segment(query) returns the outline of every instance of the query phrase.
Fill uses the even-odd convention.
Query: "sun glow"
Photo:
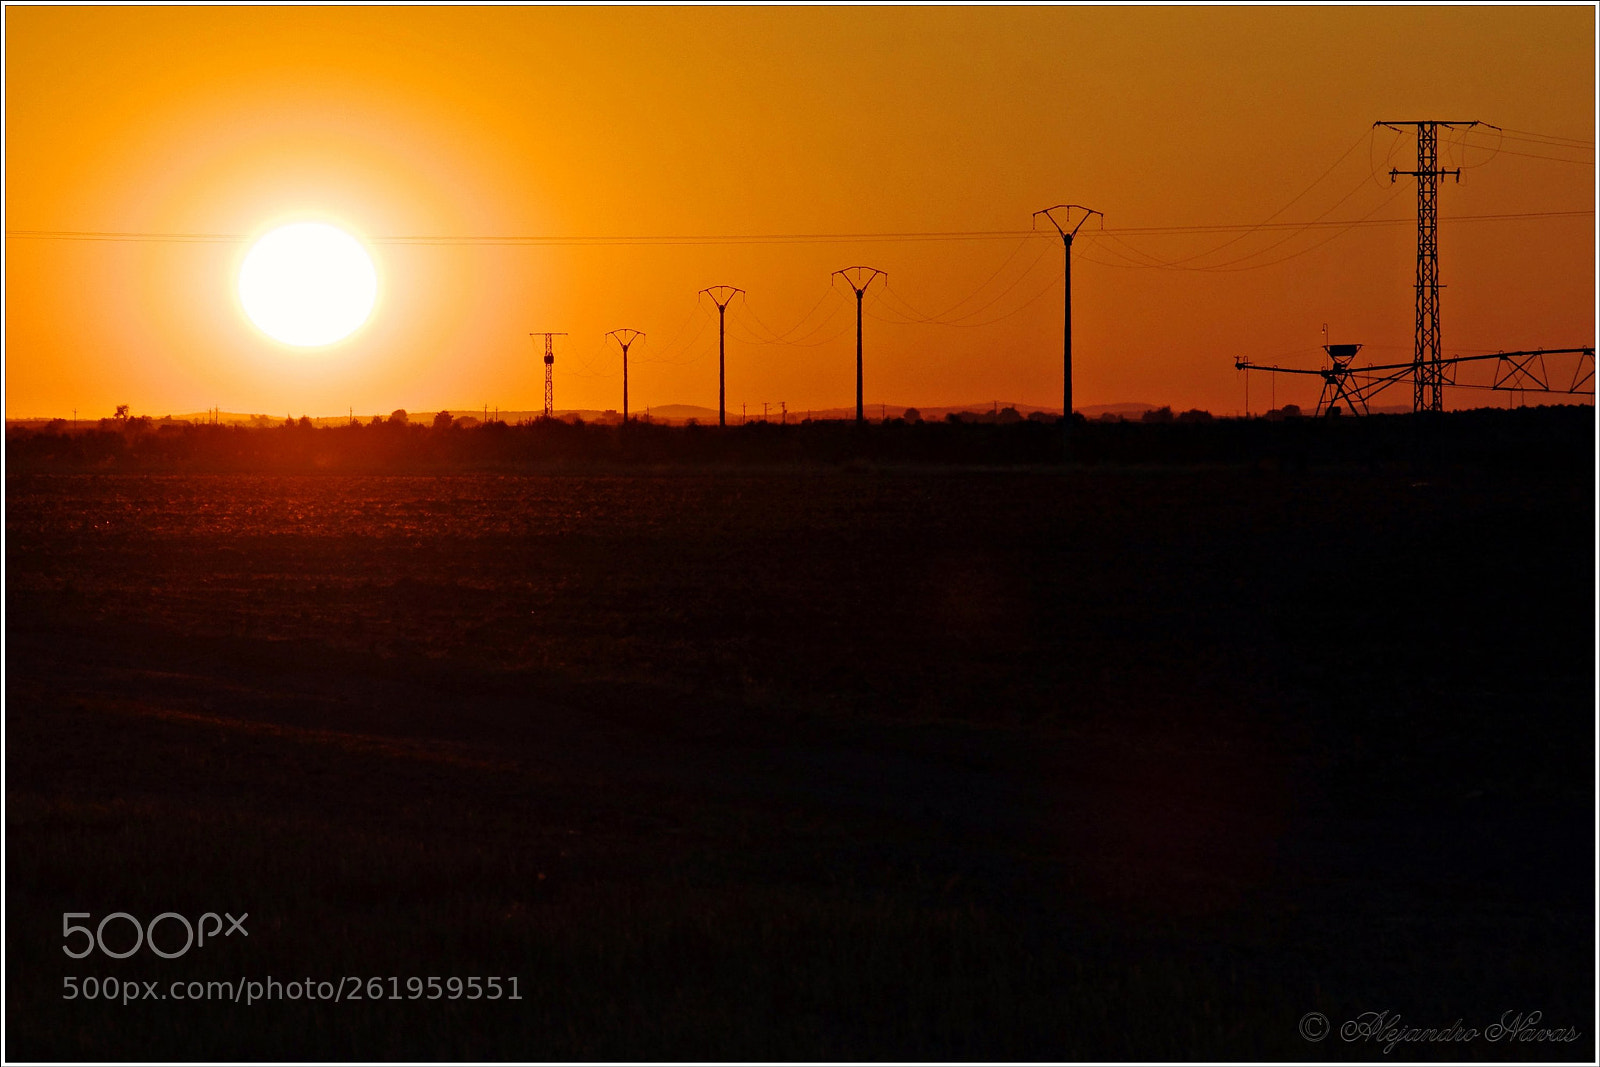
[[[331,345],[356,331],[369,318],[377,298],[377,276],[373,262],[358,240],[343,231],[326,223],[301,222],[278,227],[259,239],[245,258],[238,277],[239,297],[248,316],[259,329],[278,341],[301,348]]]

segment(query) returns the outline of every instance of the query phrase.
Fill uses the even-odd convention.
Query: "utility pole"
[[[1063,241],[1065,258],[1064,301],[1063,364],[1064,368],[1063,435],[1064,449],[1070,449],[1073,402],[1072,379],[1072,358],[1071,247],[1076,234],[1091,215],[1100,215],[1103,224],[1104,217],[1101,212],[1078,205],[1064,204],[1038,211],[1033,214],[1033,224],[1037,229],[1037,219],[1042,214],[1057,229]],[[1071,221],[1073,211],[1083,212],[1074,225]],[[1060,212],[1062,217],[1058,219],[1055,212]]]
[[[858,425],[864,424],[863,385],[863,336],[862,317],[864,292],[877,277],[887,277],[887,273],[874,267],[854,266],[835,271],[834,276],[843,277],[853,290],[857,301],[856,362],[856,420]]]
[[[725,395],[725,309],[735,295],[745,293],[742,289],[732,286],[720,285],[701,290],[700,295],[708,295],[717,306],[719,314],[719,426],[726,426]]]
[[[1459,184],[1460,169],[1440,170],[1437,159],[1438,128],[1469,128],[1482,124],[1478,121],[1402,120],[1377,122],[1373,125],[1400,131],[1402,127],[1415,127],[1417,144],[1417,168],[1411,171],[1391,170],[1391,184],[1401,175],[1416,177],[1417,181],[1417,231],[1416,312],[1413,371],[1414,411],[1442,411],[1444,375],[1441,351],[1437,233],[1438,177],[1452,175]]]
[[[544,340],[544,355],[543,359],[545,367],[544,386],[544,401],[543,416],[546,420],[553,418],[553,365],[554,361],[553,346],[553,337],[558,336],[566,336],[565,333],[556,332],[530,333],[530,338],[543,336]]]
[[[615,338],[621,347],[623,360],[623,396],[622,415],[623,425],[627,423],[629,418],[628,395],[628,367],[627,360],[629,348],[634,341],[646,337],[645,332],[625,328],[607,332],[606,336]]]

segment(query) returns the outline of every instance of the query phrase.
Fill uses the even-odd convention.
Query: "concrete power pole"
[[[741,288],[723,285],[708,287],[699,294],[709,296],[718,309],[719,315],[719,426],[726,426],[725,391],[725,309],[735,295],[745,293]]]
[[[1036,228],[1039,215],[1043,215],[1058,231],[1063,241],[1065,258],[1063,354],[1064,377],[1063,396],[1063,436],[1064,448],[1070,449],[1072,412],[1073,408],[1072,361],[1071,247],[1076,234],[1090,216],[1104,217],[1101,212],[1078,205],[1057,205],[1034,213],[1033,222]],[[1076,223],[1072,223],[1072,213],[1082,212]]]
[[[858,425],[864,424],[863,360],[863,336],[862,317],[864,292],[877,277],[887,277],[887,273],[874,267],[856,266],[835,271],[834,276],[843,278],[855,293],[857,305],[856,355],[856,421]]]
[[[631,345],[637,340],[642,339],[646,336],[644,332],[625,328],[607,332],[606,336],[614,338],[622,349],[622,384],[623,390],[622,417],[623,425],[627,424],[629,417],[628,378],[628,352]]]

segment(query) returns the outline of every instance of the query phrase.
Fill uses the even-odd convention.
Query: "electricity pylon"
[[[864,292],[877,277],[887,277],[887,273],[876,268],[864,266],[854,266],[835,271],[833,276],[842,277],[855,293],[857,304],[856,361],[856,421],[858,425],[864,424],[863,364],[863,344],[862,317]]]
[[[548,419],[553,418],[553,337],[567,335],[559,332],[534,332],[529,334],[530,338],[543,336],[544,340],[544,363],[545,367],[544,386],[544,399],[543,418]]]
[[[1090,216],[1097,215],[1104,219],[1101,212],[1078,205],[1064,204],[1038,211],[1033,214],[1033,224],[1036,229],[1039,215],[1045,216],[1058,231],[1063,241],[1065,258],[1063,356],[1064,376],[1063,439],[1064,446],[1070,443],[1073,404],[1072,383],[1072,356],[1071,247],[1076,234]],[[1068,229],[1074,210],[1083,213]],[[1065,221],[1056,217],[1055,212],[1061,212]]]
[[[700,291],[700,295],[710,296],[719,311],[719,426],[726,426],[725,395],[725,309],[735,295],[746,292],[734,286],[718,285]]]
[[[1469,128],[1482,124],[1478,121],[1399,120],[1378,122],[1374,124],[1398,131],[1405,126],[1415,126],[1417,142],[1417,168],[1410,171],[1391,170],[1391,184],[1401,175],[1416,177],[1417,181],[1417,229],[1416,314],[1413,371],[1414,411],[1441,411],[1443,406],[1444,367],[1441,355],[1437,231],[1438,177],[1453,175],[1459,184],[1461,169],[1443,170],[1437,166],[1437,128]]]
[[[622,383],[623,389],[622,420],[625,425],[628,421],[629,416],[628,397],[628,351],[633,342],[646,337],[645,332],[624,328],[607,332],[606,336],[614,338],[622,349]]]

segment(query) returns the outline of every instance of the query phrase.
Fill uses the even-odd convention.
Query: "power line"
[[[1046,235],[1026,230],[994,230],[990,231],[918,231],[863,233],[794,233],[667,236],[479,236],[468,235],[417,237],[379,235],[362,238],[370,243],[388,245],[428,244],[435,245],[548,245],[784,244],[862,241],[917,242],[1037,239]],[[1307,222],[1225,223],[1110,228],[1084,232],[1083,238],[1244,232],[1308,228],[1415,224],[1413,218],[1363,218],[1354,220],[1319,220]],[[16,229],[6,231],[7,239],[163,243],[233,243],[249,241],[253,235],[191,232]],[[1572,210],[1442,216],[1440,222],[1504,221],[1593,216],[1593,208]]]
[[[1211,249],[1173,261],[1162,260],[1134,248],[1113,235],[1112,239],[1155,261],[1154,265],[1170,269],[1205,270],[1222,270],[1261,256],[1287,243],[1306,230],[1325,220],[1327,216],[1344,204],[1354,196],[1367,188],[1367,181],[1364,177],[1360,182],[1310,221],[1292,228],[1264,224]],[[1242,240],[1251,234],[1269,228],[1274,232],[1287,230],[1284,236],[1263,247],[1220,263],[1191,266],[1184,266],[1196,260],[1207,257]]]
[[[1173,267],[1212,255],[1242,240],[1251,234],[1269,226],[1273,220],[1302,199],[1331,175],[1363,143],[1370,143],[1374,137],[1374,133],[1370,128],[1348,147],[1324,172],[1281,207],[1266,217],[1261,223],[1239,232],[1236,236],[1212,248],[1191,255],[1165,265]],[[1319,215],[1316,219],[1321,219],[1344,202],[1360,188],[1365,186],[1366,178],[1361,184]]]
[[[1142,264],[1130,262],[1132,267],[1148,269],[1170,269],[1183,271],[1231,273],[1255,270],[1283,263],[1309,253],[1369,221],[1368,217],[1385,206],[1395,198],[1396,192],[1392,192],[1381,200],[1362,218],[1333,224],[1317,223],[1306,224],[1299,230],[1257,251],[1220,264],[1197,266],[1168,265],[1160,261]],[[1304,248],[1273,259],[1255,263],[1245,262],[1286,243],[1305,230],[1326,228],[1337,225],[1337,230],[1326,237]],[[1151,259],[1155,259],[1124,242],[1118,241],[1127,247]],[[1121,264],[1109,264],[1086,257],[1102,265],[1125,266]],[[1413,220],[1399,220],[1407,223]]]
[[[1595,141],[1591,139],[1571,138],[1560,135],[1546,134],[1530,131],[1518,130],[1507,127],[1503,129],[1507,136],[1513,136],[1517,139],[1526,139],[1540,142],[1553,143],[1564,143],[1580,147],[1595,147]]]
[[[1044,285],[1016,307],[990,318],[974,322],[930,320],[909,320],[888,318],[870,311],[865,312],[868,316],[893,325],[908,326],[931,326],[967,329],[988,326],[1016,316],[1034,304],[1054,287],[1064,277],[1065,267],[1051,271]],[[1097,264],[1102,261],[1094,260]]]
[[[1015,259],[1036,233],[1030,232],[1027,236],[1020,240],[992,274],[987,278],[973,291],[937,313],[928,314],[917,308],[915,304],[898,293],[890,284],[886,277],[884,292],[902,303],[908,311],[902,312],[909,321],[928,322],[945,319],[958,308],[974,298],[996,280]],[[1040,257],[1036,257],[1035,263],[1045,252],[1041,250]],[[1032,269],[1032,263],[1024,272]]]
[[[976,289],[953,304],[943,313],[931,316],[919,313],[896,320],[875,315],[874,317],[904,325],[938,325],[955,326],[972,325],[965,321],[985,312],[1007,296],[1024,280],[1028,277],[1050,251],[1048,245],[1041,245],[1037,254],[1024,270],[1003,289],[984,303],[959,315],[949,317],[948,312],[976,298],[1000,274],[999,270]],[[895,299],[915,312],[915,305],[886,282],[884,292],[894,292]],[[895,312],[904,316],[898,309],[890,308]],[[1002,268],[1011,262],[1010,256]]]

